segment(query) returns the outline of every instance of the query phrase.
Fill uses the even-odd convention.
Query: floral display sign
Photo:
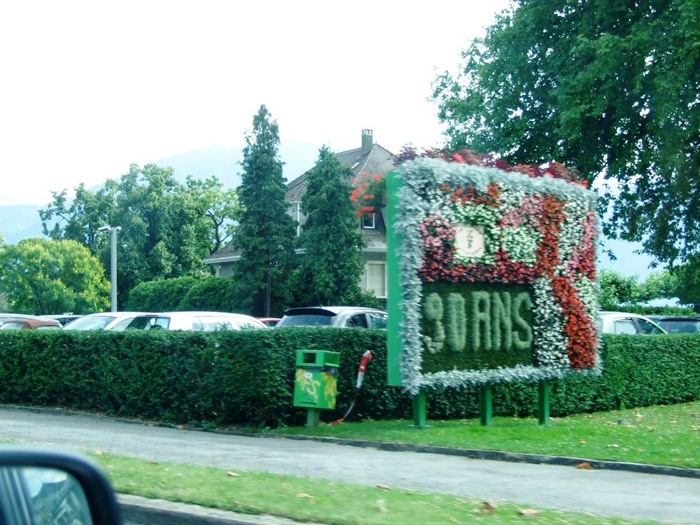
[[[390,267],[388,362],[390,383],[415,394],[425,387],[480,386],[513,381],[533,382],[565,377],[574,373],[600,373],[596,328],[595,249],[598,223],[595,194],[558,164],[539,168],[509,167],[505,169],[465,161],[456,154],[449,161],[424,157],[409,160],[388,175]]]

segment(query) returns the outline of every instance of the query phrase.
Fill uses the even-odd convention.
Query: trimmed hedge
[[[411,399],[399,389],[386,386],[385,331],[320,328],[293,328],[238,332],[146,332],[6,331],[0,334],[0,403],[34,406],[51,406],[173,423],[209,426],[257,426],[304,425],[307,410],[292,406],[296,349],[318,349],[340,351],[337,410],[322,412],[322,419],[329,422],[342,417],[354,398],[357,371],[362,354],[369,349],[375,353],[349,420],[411,418]],[[552,383],[551,416],[700,400],[700,336],[688,335],[661,336],[603,336],[603,375],[596,377],[576,376]],[[479,416],[479,394],[475,389],[449,389],[428,391],[428,418],[433,419],[473,418]],[[527,384],[501,384],[493,389],[493,409],[495,415],[529,417],[537,414],[537,388]]]

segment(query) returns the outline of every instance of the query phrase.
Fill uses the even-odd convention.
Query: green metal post
[[[480,417],[482,426],[490,426],[492,423],[492,385],[483,385],[480,390]]]
[[[538,384],[538,420],[540,425],[544,425],[548,424],[550,409],[550,402],[551,386],[548,381],[540,381]]]
[[[313,428],[318,427],[320,419],[321,410],[317,408],[307,408],[307,428]]]
[[[427,427],[426,404],[426,395],[424,391],[419,391],[419,393],[412,398],[413,406],[413,427],[423,428]]]

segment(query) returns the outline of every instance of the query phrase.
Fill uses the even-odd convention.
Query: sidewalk
[[[465,457],[462,452],[443,449],[409,450],[386,450],[369,443],[353,443],[360,446],[346,446],[337,441],[255,437],[150,426],[131,421],[52,410],[35,410],[0,406],[0,439],[89,451],[95,450],[153,460],[196,464],[236,470],[262,471],[375,486],[380,484],[393,488],[442,493],[489,501],[509,501],[519,504],[673,523],[700,523],[700,478],[694,469],[664,469],[658,473],[629,471],[639,466],[622,464],[608,465],[592,463],[593,469],[576,469],[569,459],[515,456],[509,459],[549,462],[542,464]],[[228,523],[254,524],[281,523],[277,518],[241,516],[239,522],[233,513],[226,513]],[[162,505],[176,513],[179,506],[164,502],[145,502],[140,498],[123,497],[122,501],[136,508],[141,504]],[[176,525],[174,518],[168,520],[171,525]]]

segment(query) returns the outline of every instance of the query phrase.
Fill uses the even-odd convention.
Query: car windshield
[[[115,316],[105,315],[99,316],[88,316],[77,319],[66,325],[63,329],[66,330],[103,330],[111,321],[115,319]]]

